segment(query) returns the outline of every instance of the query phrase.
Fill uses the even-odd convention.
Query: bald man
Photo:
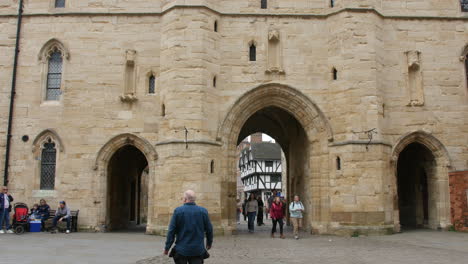
[[[165,247],[164,254],[167,255],[175,239],[175,246],[171,251],[170,257],[171,256],[176,264],[198,264],[203,263],[205,258],[206,258],[210,255],[206,252],[211,248],[213,241],[213,229],[206,209],[195,204],[196,198],[195,192],[191,190],[188,190],[184,193],[183,202],[185,204],[175,209],[170,223]],[[206,248],[204,242],[205,236],[206,234]]]

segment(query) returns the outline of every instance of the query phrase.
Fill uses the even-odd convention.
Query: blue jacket
[[[194,203],[187,203],[182,206],[175,209],[169,227],[166,243],[165,250],[169,250],[174,242],[175,238],[177,238],[175,245],[175,249],[178,254],[184,256],[200,256],[204,254],[206,250],[205,248],[204,241],[205,233],[207,240],[206,245],[211,247],[213,240],[213,229],[208,214],[208,212],[205,208],[198,206]]]

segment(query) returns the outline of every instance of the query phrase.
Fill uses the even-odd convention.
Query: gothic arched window
[[[155,77],[152,73],[151,76],[149,78],[148,89],[148,93],[150,94],[154,94],[155,92]]]
[[[45,100],[59,100],[61,92],[62,67],[63,60],[62,57],[62,53],[58,50],[54,50],[50,55],[48,62],[47,84],[46,85],[46,95]]]
[[[41,159],[40,168],[41,172],[40,177],[40,190],[53,190],[55,186],[56,159],[57,153],[56,148],[56,144],[49,137],[43,144],[41,154]]]
[[[249,48],[249,60],[252,61],[256,61],[256,47],[254,43],[252,43]]]

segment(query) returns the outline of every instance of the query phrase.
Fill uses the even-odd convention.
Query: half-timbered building
[[[240,152],[239,163],[239,167],[241,174],[241,179],[244,186],[244,192],[247,194],[253,193],[257,195],[261,195],[262,199],[265,200],[270,196],[273,190],[282,191],[282,177],[281,154],[281,149],[279,145],[275,143],[265,142],[261,143],[252,143],[249,147],[245,148]]]

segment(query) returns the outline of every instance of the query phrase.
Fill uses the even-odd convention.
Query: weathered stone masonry
[[[332,8],[326,0],[268,1],[268,8],[262,10],[258,0],[131,1],[67,0],[64,8],[55,8],[51,0],[25,1],[13,127],[9,186],[17,201],[32,203],[44,197],[51,205],[62,199],[80,211],[81,228],[114,229],[129,226],[114,219],[121,193],[130,221],[147,214],[147,233],[164,234],[171,215],[185,189],[194,189],[199,195],[199,203],[208,208],[217,233],[235,233],[236,166],[234,153],[240,138],[255,132],[269,133],[282,146],[288,165],[288,195],[300,194],[307,208],[306,225],[311,232],[345,234],[357,232],[380,233],[399,231],[401,226],[447,228],[453,224],[450,203],[449,172],[468,171],[468,94],[465,64],[468,39],[468,14],[461,12],[460,1],[341,0]],[[16,25],[17,0],[0,0],[0,99],[0,147],[4,150]],[[62,57],[61,94],[58,101],[45,100],[49,53],[58,49]],[[49,138],[56,146],[55,186],[53,190],[40,190],[42,148]],[[149,78],[155,76],[155,93],[148,93]],[[256,49],[256,61],[250,61],[249,50],[253,43]],[[0,151],[0,166],[3,170],[4,153]],[[136,202],[138,197],[148,197],[146,202]],[[133,159],[138,161],[121,164],[121,160]],[[137,187],[140,182],[149,182],[145,188]],[[30,136],[27,142],[22,141],[23,134]]]

